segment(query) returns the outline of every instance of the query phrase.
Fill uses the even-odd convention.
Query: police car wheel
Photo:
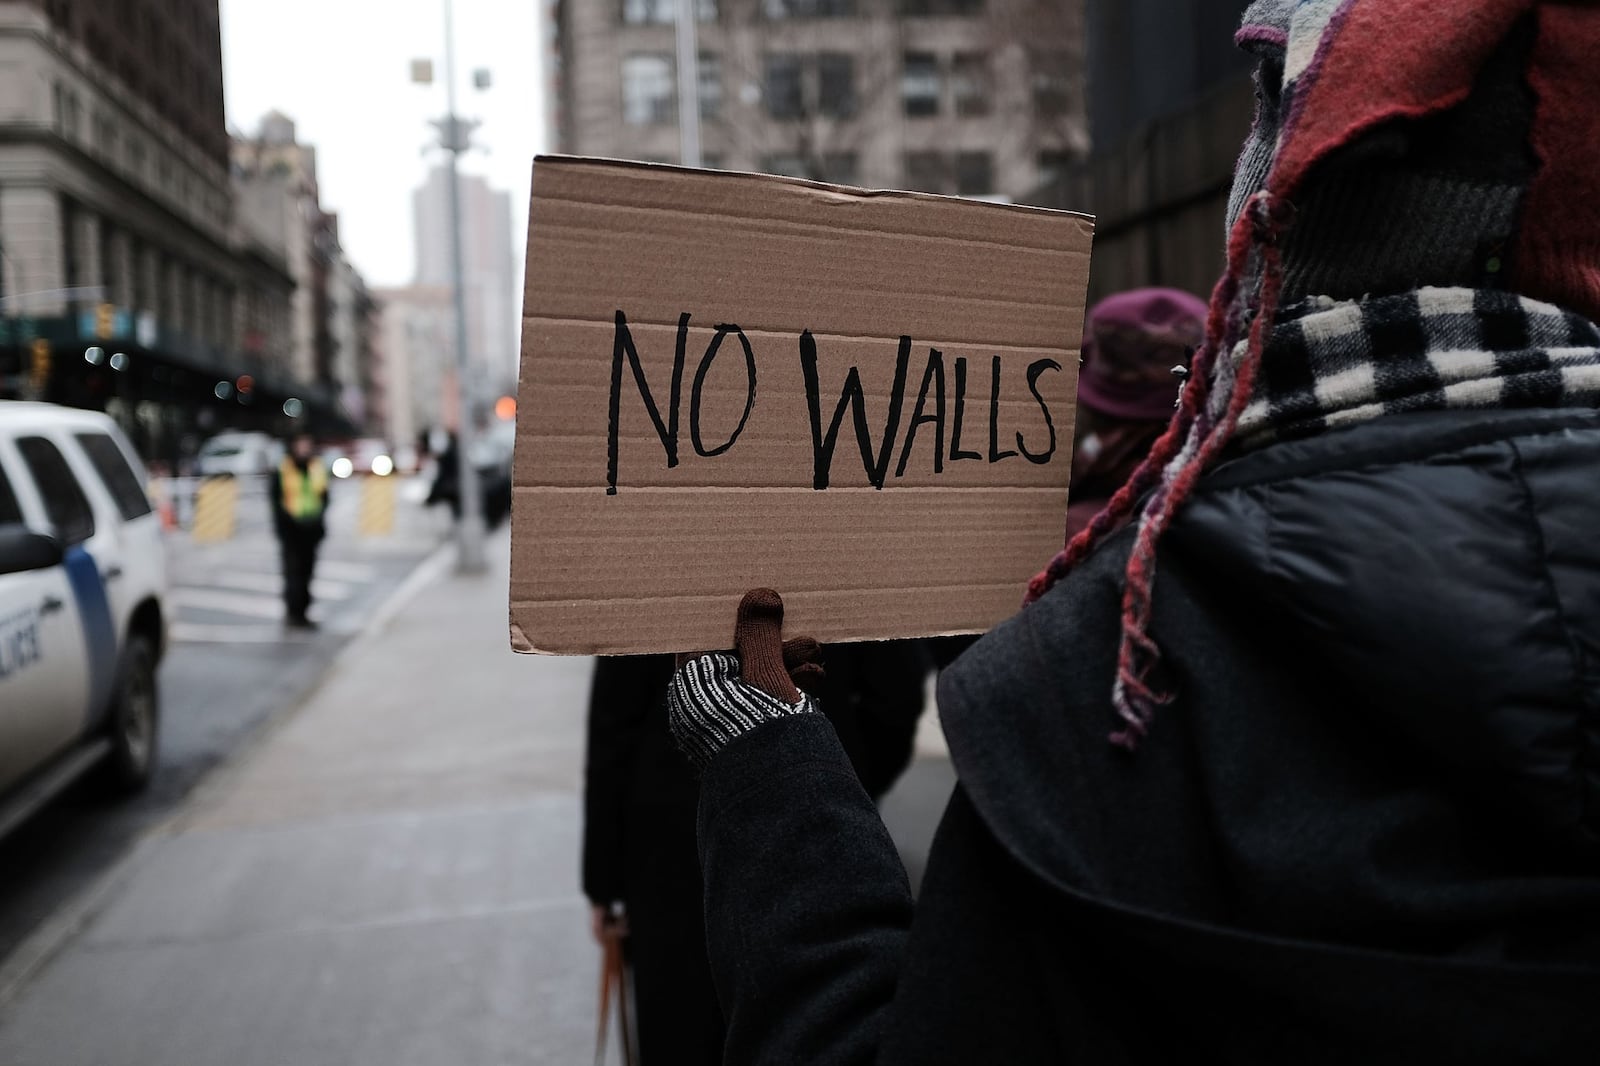
[[[105,783],[114,792],[130,792],[140,790],[150,781],[156,760],[159,714],[159,705],[154,647],[147,636],[135,633],[130,638],[124,654],[118,689],[109,724],[111,747],[105,766]]]

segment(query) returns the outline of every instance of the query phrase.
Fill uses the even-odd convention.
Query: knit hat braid
[[[1293,218],[1291,205],[1262,190],[1251,197],[1230,235],[1228,268],[1213,294],[1205,342],[1196,355],[1175,417],[1143,463],[1094,520],[1030,582],[1026,603],[1034,602],[1094,550],[1130,514],[1135,501],[1154,488],[1143,509],[1128,564],[1122,608],[1122,633],[1112,700],[1124,726],[1110,736],[1113,743],[1133,751],[1146,732],[1157,707],[1170,701],[1172,695],[1152,681],[1162,655],[1149,633],[1157,542],[1229,438],[1248,402],[1282,287],[1281,236]],[[1252,284],[1241,281],[1253,272]]]

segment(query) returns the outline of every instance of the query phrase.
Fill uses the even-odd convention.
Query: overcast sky
[[[408,284],[414,271],[411,195],[439,153],[422,154],[434,132],[426,120],[444,113],[442,0],[220,0],[227,116],[231,127],[254,134],[260,117],[275,108],[296,120],[300,140],[316,146],[323,205],[339,213],[342,244],[371,286]],[[486,175],[496,187],[511,191],[517,254],[523,245],[531,160],[544,147],[542,0],[455,0],[456,46],[461,114],[484,120],[477,141],[491,150],[464,156],[463,170]],[[431,89],[410,83],[410,60],[418,56],[435,60],[436,80]],[[471,88],[471,70],[488,66],[494,87],[483,94]]]

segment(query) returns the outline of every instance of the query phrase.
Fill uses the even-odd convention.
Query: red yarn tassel
[[[1195,420],[1209,398],[1211,384],[1209,370],[1219,350],[1231,350],[1234,334],[1231,311],[1239,289],[1238,272],[1232,269],[1236,261],[1240,272],[1250,246],[1244,228],[1237,225],[1230,243],[1229,269],[1213,288],[1204,341],[1195,354],[1175,415],[1162,435],[1122,487],[1111,498],[1104,509],[1031,579],[1022,605],[1029,605],[1044,595],[1119,527],[1138,501],[1156,483],[1165,467],[1179,453]]]
[[[1250,401],[1260,361],[1275,318],[1283,283],[1280,236],[1292,221],[1292,207],[1262,191],[1252,198],[1230,237],[1229,274],[1243,273],[1244,260],[1252,248],[1259,253],[1261,273],[1247,346],[1235,370],[1232,390],[1221,419],[1213,426],[1204,425],[1204,411],[1196,423],[1202,434],[1196,450],[1181,467],[1166,472],[1166,483],[1151,499],[1143,515],[1127,565],[1122,617],[1122,635],[1112,703],[1126,725],[1110,735],[1111,742],[1132,752],[1146,733],[1157,707],[1171,701],[1173,694],[1156,686],[1151,679],[1161,661],[1161,651],[1150,635],[1157,546],[1161,537],[1234,433],[1239,418]],[[1221,353],[1221,358],[1231,358],[1231,351]]]

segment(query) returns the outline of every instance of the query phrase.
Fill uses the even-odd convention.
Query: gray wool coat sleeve
[[[774,720],[732,742],[705,769],[699,812],[699,846],[704,877],[708,951],[728,1028],[726,1062],[742,1064],[850,1066],[875,1062],[898,982],[914,908],[905,869],[876,809],[858,781],[829,721],[819,714],[806,714]]]

